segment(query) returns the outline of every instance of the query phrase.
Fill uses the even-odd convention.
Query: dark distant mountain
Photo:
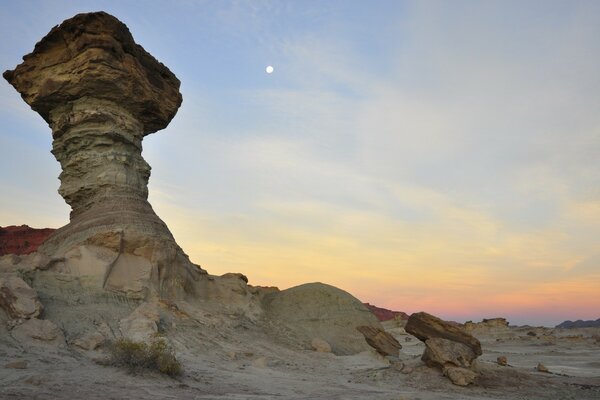
[[[600,318],[596,319],[598,320],[589,320],[585,321],[581,320],[573,321],[567,320],[556,326],[556,328],[577,328],[596,327],[600,327]]]

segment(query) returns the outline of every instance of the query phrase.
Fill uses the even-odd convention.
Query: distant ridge
[[[577,328],[596,327],[600,327],[600,318],[596,319],[598,320],[585,320],[587,321],[581,320],[573,321],[567,320],[556,326],[556,328]]]
[[[397,317],[403,320],[408,320],[409,315],[403,312],[399,311],[394,311],[387,309],[375,306],[368,303],[363,304],[377,317],[379,321],[385,321],[393,319]]]
[[[37,250],[37,248],[56,230],[51,228],[44,228],[40,229],[32,228],[27,225],[22,225],[20,226],[14,226],[0,227],[0,256],[11,254],[21,255],[28,254]]]

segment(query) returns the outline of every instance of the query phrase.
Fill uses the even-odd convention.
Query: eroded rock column
[[[53,137],[52,152],[61,165],[59,193],[71,207],[70,223],[55,232],[39,250],[53,260],[52,268],[75,274],[96,277],[95,283],[107,288],[143,297],[153,290],[163,294],[176,295],[192,290],[194,281],[205,272],[190,262],[164,223],[155,213],[147,201],[150,167],[142,157],[142,140],[144,136],[166,127],[177,111],[182,101],[179,89],[180,82],[171,71],[135,43],[127,27],[114,17],[103,12],[78,15],[53,28],[15,70],[5,72],[3,76],[20,92],[23,99],[50,124]]]

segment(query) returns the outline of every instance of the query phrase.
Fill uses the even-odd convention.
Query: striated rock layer
[[[29,254],[36,251],[38,247],[56,230],[51,228],[44,228],[40,229],[32,228],[26,225],[22,225],[20,226],[14,226],[0,227],[0,256],[9,254],[22,255]]]
[[[78,15],[53,28],[35,47],[14,70],[2,74],[19,92],[24,100],[50,124],[53,137],[52,152],[62,167],[59,193],[71,207],[70,223],[53,233],[38,250],[50,258],[54,268],[77,274],[96,276],[104,287],[143,296],[149,288],[171,295],[179,295],[193,290],[193,283],[204,271],[192,264],[175,241],[167,226],[155,213],[147,200],[150,167],[141,156],[143,136],[166,127],[183,101],[179,89],[180,82],[170,70],[135,43],[127,27],[116,18],[103,12]]]

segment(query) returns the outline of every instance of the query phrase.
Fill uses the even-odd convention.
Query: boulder
[[[501,356],[497,357],[497,364],[501,366],[506,366],[508,365],[508,361],[506,356]]]
[[[44,308],[38,298],[37,292],[32,288],[22,279],[13,275],[0,276],[0,307],[4,309],[9,317],[16,320],[33,318],[38,317]]]
[[[382,330],[382,326],[375,316],[357,299],[349,293],[335,287],[321,283],[309,283],[269,294],[264,297],[263,306],[266,318],[282,324],[292,331],[298,340],[302,341],[301,345],[308,347],[314,337],[318,337],[328,342],[336,355],[347,355],[354,354],[370,349],[362,334],[355,329],[359,326],[371,326]]]
[[[462,343],[440,338],[430,338],[425,341],[426,348],[422,356],[422,359],[428,366],[433,367],[443,368],[449,365],[465,368],[469,368],[477,357],[471,348]]]
[[[456,342],[462,343],[471,349],[476,356],[482,355],[481,345],[478,339],[472,336],[459,326],[454,325],[430,314],[423,312],[411,314],[405,328],[406,331],[424,342],[432,338],[441,338]]]
[[[370,326],[358,326],[356,329],[363,334],[367,343],[372,347],[380,354],[384,356],[392,356],[399,357],[399,350],[403,346],[390,334],[381,329]]]
[[[480,342],[461,327],[442,320],[439,318],[421,311],[411,315],[405,327],[406,331],[425,343],[426,347],[421,359],[430,367],[440,368],[444,374],[455,384],[461,386],[466,386],[473,383],[478,374],[471,370],[474,361],[482,352]]]

